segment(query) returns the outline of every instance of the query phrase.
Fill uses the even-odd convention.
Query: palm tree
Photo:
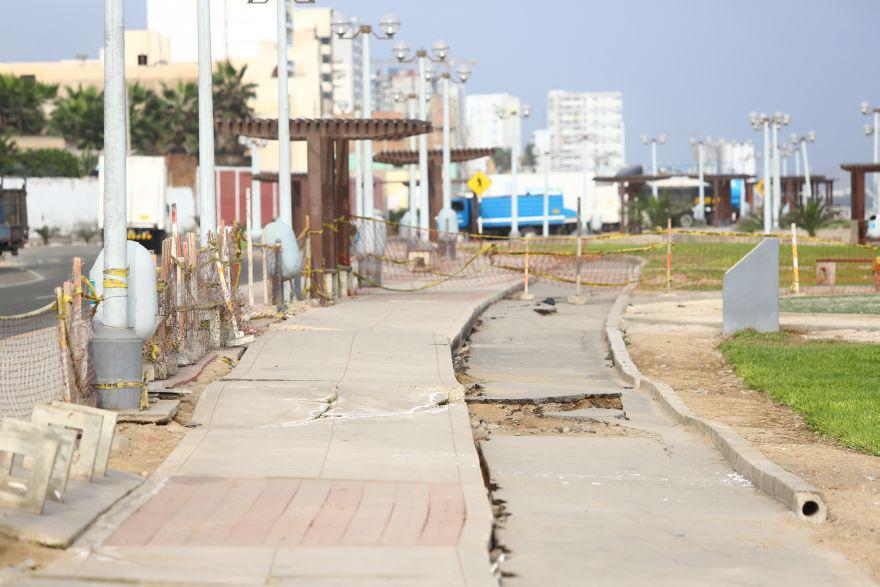
[[[835,219],[835,213],[827,208],[816,198],[810,198],[803,207],[797,208],[788,215],[783,222],[784,224],[793,223],[808,232],[809,236],[815,237],[818,231],[831,225]]]
[[[128,96],[130,135],[132,151],[144,155],[162,155],[163,151],[161,142],[164,122],[163,117],[163,103],[159,96],[152,90],[144,87],[137,83],[128,85]]]
[[[17,173],[19,165],[19,154],[17,146],[3,131],[0,131],[0,175],[6,174],[11,175]]]
[[[52,113],[49,126],[49,130],[62,136],[68,144],[85,151],[97,151],[103,147],[104,121],[104,107],[103,92],[99,92],[95,87],[88,87],[84,88],[81,84],[75,89],[68,87],[65,97],[56,99],[56,108]]]
[[[243,81],[247,71],[247,64],[240,69],[236,69],[230,61],[226,60],[217,64],[216,68],[213,74],[213,101],[215,118],[222,119],[241,119],[253,117],[254,112],[249,103],[256,97],[256,84]],[[216,140],[216,153],[219,163],[233,165],[245,163],[246,159],[246,151],[234,135],[217,135]]]
[[[176,85],[170,86],[163,84],[160,95],[161,103],[161,119],[162,123],[160,143],[162,148],[162,152],[168,153],[194,155],[198,154],[198,88],[195,83],[178,81]]]
[[[0,78],[0,131],[7,131],[25,135],[41,133],[46,126],[46,118],[43,108],[45,104],[56,96],[58,87],[54,85],[43,84],[30,77],[21,77],[9,74],[2,74]]]

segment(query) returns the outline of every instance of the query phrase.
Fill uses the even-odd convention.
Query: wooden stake
[[[667,277],[667,293],[671,293],[672,283],[671,269],[672,267],[672,222],[671,218],[667,218],[667,265],[666,269]]]
[[[270,291],[268,267],[268,261],[269,247],[266,228],[262,228],[262,241],[263,245],[262,254],[262,265],[263,287],[263,301],[265,306],[270,306]]]

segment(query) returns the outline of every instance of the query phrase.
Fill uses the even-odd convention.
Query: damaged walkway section
[[[34,579],[35,584],[52,585],[142,583],[146,584],[496,586],[489,562],[492,516],[463,398],[465,392],[454,376],[451,345],[463,338],[479,311],[505,292],[498,288],[444,293],[364,295],[348,303],[313,310],[277,325],[248,349],[237,368],[207,389],[197,408],[193,428],[145,489],[107,517],[67,555]]]

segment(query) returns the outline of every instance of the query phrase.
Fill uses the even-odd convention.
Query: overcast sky
[[[745,119],[749,110],[784,110],[792,115],[792,126],[784,132],[816,130],[819,137],[810,154],[817,171],[843,177],[838,163],[870,160],[871,147],[861,128],[867,120],[858,111],[858,103],[865,99],[880,105],[880,59],[878,37],[880,0],[542,0],[318,0],[320,4],[377,22],[385,11],[395,11],[404,23],[400,38],[414,45],[430,46],[440,35],[451,44],[453,57],[478,61],[468,92],[510,92],[535,105],[535,115],[527,130],[544,126],[546,94],[549,89],[584,91],[622,90],[629,162],[649,162],[649,151],[639,143],[640,134],[668,133],[671,143],[661,149],[661,161],[683,164],[689,160],[688,136],[696,132],[704,136],[761,140]],[[95,55],[102,42],[102,0],[4,0],[0,29],[0,61],[70,58],[83,51]],[[128,26],[143,28],[146,22],[144,0],[126,0]],[[374,47],[374,57],[390,56],[389,42]]]

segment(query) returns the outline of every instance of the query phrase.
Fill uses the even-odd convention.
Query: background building
[[[625,134],[622,96],[621,92],[571,92],[553,89],[548,95],[547,112],[547,127],[550,133],[551,149],[553,153],[553,169],[559,171],[578,171],[584,168],[584,137],[590,134],[586,165],[589,170],[598,170],[602,173],[614,173],[625,164]]]
[[[497,115],[497,109],[503,109],[509,111],[519,111],[521,104],[520,99],[509,94],[476,94],[467,96],[465,110],[465,119],[468,131],[467,147],[476,148],[498,148],[511,149],[519,128],[521,128],[521,120],[517,117],[511,117],[501,120]]]
[[[757,158],[754,144],[752,140],[744,141],[730,141],[723,138],[715,139],[709,138],[704,141],[704,169],[706,173],[741,173],[755,175],[757,167]],[[692,155],[691,172],[696,173],[698,169],[698,155],[697,146],[692,146]]]

